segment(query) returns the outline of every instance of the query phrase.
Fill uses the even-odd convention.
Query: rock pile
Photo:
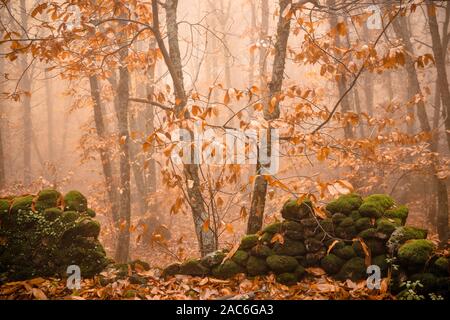
[[[265,275],[271,272],[275,274],[278,282],[288,285],[295,284],[305,273],[305,268],[319,266],[338,280],[350,279],[354,281],[367,279],[367,265],[376,265],[380,268],[382,276],[386,276],[389,268],[393,271],[393,291],[400,290],[398,284],[408,279],[423,281],[423,291],[449,293],[449,258],[437,255],[433,243],[427,239],[427,230],[405,226],[408,210],[407,206],[397,205],[389,195],[374,194],[364,198],[356,194],[346,194],[329,203],[326,207],[328,217],[324,219],[318,218],[314,213],[312,201],[306,200],[300,202],[296,199],[288,200],[283,206],[281,213],[283,220],[266,226],[260,233],[242,237],[238,250],[230,257],[225,250],[216,251],[199,260],[189,260],[179,264],[172,264],[163,271],[166,276],[177,274],[200,276],[211,275],[218,278],[228,278],[240,273],[245,273],[249,276]]]
[[[87,200],[79,191],[71,191],[64,195],[53,189],[41,190],[37,195],[27,195],[0,199],[0,282],[25,279],[38,276],[66,275],[67,267],[71,265],[79,265],[82,277],[89,277],[101,271],[109,263],[104,250],[98,239],[100,224],[94,220],[95,212],[88,207]]]

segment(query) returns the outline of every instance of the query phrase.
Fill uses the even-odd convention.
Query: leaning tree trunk
[[[269,92],[264,104],[264,116],[265,120],[270,121],[279,118],[280,112],[278,99],[273,106],[272,98],[276,96],[281,91],[285,67],[287,46],[290,30],[290,18],[287,19],[281,15],[291,3],[291,0],[279,0],[280,12],[277,28],[277,39],[275,45],[275,53],[272,71],[272,76],[271,81],[268,86]],[[262,228],[264,215],[265,204],[268,182],[265,176],[264,167],[270,165],[270,163],[264,165],[260,163],[260,156],[261,148],[259,148],[255,180],[251,198],[251,204],[247,226],[247,233],[250,234],[258,232]],[[271,138],[271,129],[269,125],[266,142],[267,141],[266,149],[269,154],[272,145]],[[270,153],[268,156],[270,160]]]
[[[171,76],[173,83],[176,101],[178,102],[175,107],[175,115],[181,118],[189,116],[187,112],[184,110],[187,102],[187,98],[184,85],[182,65],[178,39],[178,33],[177,12],[178,0],[167,0],[165,4],[167,33],[169,52],[167,52],[163,39],[159,30],[158,5],[157,0],[152,0],[153,22],[156,40],[161,51],[165,62]],[[205,224],[210,218],[208,213],[205,209],[203,196],[201,190],[199,174],[199,164],[184,164],[183,169],[187,191],[188,201],[192,211],[195,229],[199,245],[201,255],[203,256],[217,249],[218,244],[216,236],[211,228],[204,228]]]
[[[3,105],[1,99],[0,102],[0,191],[5,185],[5,160],[4,155],[5,157],[3,146],[4,148],[4,140],[3,136],[4,130],[2,118],[3,110]],[[4,75],[4,59],[0,59],[0,75]],[[3,89],[0,82],[0,92],[3,92]],[[0,32],[0,36],[2,35]]]

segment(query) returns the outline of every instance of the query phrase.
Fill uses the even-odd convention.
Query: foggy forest
[[[449,204],[450,146],[450,93],[449,78],[450,3],[446,1],[412,0],[48,0],[0,0],[0,299],[129,300],[350,300],[441,300],[450,298]]]

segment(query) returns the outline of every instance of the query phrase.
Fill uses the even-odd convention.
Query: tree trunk
[[[22,79],[22,88],[25,93],[22,95],[24,112],[23,117],[23,145],[24,183],[25,187],[31,183],[31,150],[32,130],[31,107],[31,79],[30,74],[28,69],[29,67],[26,55],[23,55],[20,61],[21,67],[20,71],[24,73]],[[28,18],[26,10],[26,0],[20,0],[21,21],[22,27],[26,30],[28,30]]]
[[[437,75],[437,83],[441,96],[442,103],[442,107],[446,110],[447,117],[445,119],[445,124],[447,140],[447,144],[450,152],[450,92],[449,85],[446,68],[444,49],[442,45],[441,38],[439,32],[439,28],[436,16],[435,10],[432,10],[433,4],[427,0],[428,18],[431,35],[432,43],[432,47],[436,63]],[[445,33],[448,33],[448,30],[444,30]]]
[[[156,39],[172,79],[174,86],[175,97],[177,102],[175,106],[175,114],[179,117],[183,116],[188,117],[189,115],[184,109],[187,102],[187,98],[184,86],[182,65],[178,39],[177,8],[178,4],[178,0],[167,0],[165,4],[167,33],[169,52],[168,54],[159,31],[158,4],[156,0],[152,0],[153,23],[157,30]],[[185,182],[187,190],[188,200],[192,211],[195,228],[201,255],[203,256],[217,249],[217,238],[211,228],[204,228],[205,222],[211,219],[205,209],[203,196],[201,192],[200,180],[198,170],[200,165],[194,164],[183,164],[183,170],[186,180]]]
[[[286,19],[281,15],[290,3],[291,5],[291,0],[279,0],[280,14],[277,26],[277,39],[275,45],[275,53],[272,71],[272,76],[271,81],[268,86],[269,88],[269,93],[264,104],[264,118],[268,121],[273,120],[278,118],[280,114],[279,104],[278,100],[275,102],[271,100],[281,91],[284,73],[288,39],[290,31],[290,19]],[[268,182],[265,177],[264,166],[270,166],[270,163],[263,165],[260,162],[260,157],[261,148],[258,149],[258,161],[256,169],[256,175],[251,200],[251,204],[247,228],[247,234],[254,234],[262,228],[264,217],[264,211]],[[270,152],[272,143],[271,140],[271,129],[269,125],[267,144],[267,152]]]
[[[3,107],[4,107],[2,102],[0,99],[0,190],[4,188],[5,184],[5,163],[4,144],[3,146],[4,139],[3,135],[4,131],[3,120],[2,121],[3,115]],[[4,59],[0,58],[0,76],[4,75]],[[1,82],[0,82],[0,92],[4,92],[2,87]],[[0,33],[0,36],[2,36],[2,33]],[[4,80],[0,78],[0,81]]]
[[[131,172],[129,148],[130,140],[128,121],[129,85],[129,73],[126,61],[128,49],[124,48],[119,51],[120,66],[119,69],[119,77],[117,89],[117,109],[118,127],[120,147],[120,154],[119,158],[120,166],[120,176],[119,207],[120,224],[118,240],[115,257],[117,262],[126,262],[129,257],[130,234],[131,218],[130,180]],[[119,38],[125,37],[125,33],[119,32]]]
[[[119,221],[119,214],[117,196],[117,188],[114,183],[113,176],[112,165],[111,161],[112,157],[105,140],[107,135],[105,126],[99,85],[98,78],[93,74],[89,79],[91,95],[93,102],[94,121],[95,123],[96,132],[99,138],[103,143],[104,147],[101,147],[99,151],[102,168],[109,201],[112,214],[113,222],[116,223]]]
[[[447,116],[445,120],[445,127],[447,131],[447,143],[450,151],[450,117],[448,116],[450,113],[450,91],[447,76],[444,51],[439,33],[439,28],[435,11],[432,10],[433,4],[427,0],[428,18],[432,41],[432,47],[436,63],[437,73],[437,83],[441,97],[442,103],[442,107],[447,110]],[[448,193],[445,181],[435,176],[436,183],[438,207],[437,218],[438,234],[440,242],[440,247],[446,247],[448,242],[448,213]],[[433,149],[437,150],[438,139],[436,139],[436,145]],[[447,29],[443,31],[447,34]]]
[[[53,118],[53,106],[52,85],[51,80],[47,71],[46,70],[45,75],[46,80],[45,81],[46,100],[47,116],[47,144],[48,158],[51,163],[53,163],[54,157],[54,130],[53,125],[54,127]]]

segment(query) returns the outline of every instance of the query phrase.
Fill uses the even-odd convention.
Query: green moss
[[[6,214],[9,213],[10,201],[6,199],[0,199],[0,216],[1,218],[2,214]]]
[[[237,250],[233,256],[232,259],[233,261],[242,266],[245,266],[249,257],[249,254],[245,251],[241,250]]]
[[[247,235],[242,238],[241,241],[239,248],[239,249],[244,250],[248,250],[250,249],[258,243],[258,236],[255,234],[250,234],[252,235]]]
[[[390,209],[385,211],[384,216],[387,218],[400,219],[403,225],[405,223],[409,213],[409,208],[403,205],[398,207]]]
[[[297,276],[295,273],[284,273],[277,275],[276,280],[280,283],[288,286],[295,285],[297,282],[298,281]]]
[[[175,275],[180,273],[180,264],[178,263],[174,263],[169,265],[163,270],[162,275],[163,277],[167,277]]]
[[[276,222],[266,226],[263,230],[263,232],[269,233],[273,234],[281,232],[282,224],[281,222]]]
[[[63,212],[61,209],[57,208],[48,208],[46,209],[45,209],[43,214],[45,219],[48,221],[53,221],[59,218],[63,213]]]
[[[287,272],[293,272],[298,266],[299,265],[296,259],[290,256],[277,255],[273,255],[266,258],[266,262],[270,269],[276,273],[280,273],[279,274]]]
[[[226,261],[219,265],[213,268],[212,271],[213,276],[220,279],[225,279],[230,278],[239,273],[241,273],[245,272],[245,269],[244,269],[232,260],[226,260]]]
[[[349,227],[354,226],[354,222],[352,218],[348,217],[344,219],[339,223],[339,225],[340,227],[345,228]]]
[[[313,253],[307,253],[306,256],[305,262],[306,266],[310,267],[314,267],[320,264],[321,259],[326,256],[326,250],[324,249],[322,249],[318,251]]]
[[[359,209],[360,214],[365,217],[378,218],[382,217],[386,210],[394,205],[394,200],[390,196],[383,194],[374,194],[365,198]]]
[[[320,250],[323,246],[323,244],[321,241],[314,238],[309,238],[305,240],[304,244],[307,252],[316,252]]]
[[[86,213],[89,217],[94,218],[96,215],[96,213],[93,209],[89,208],[86,210]]]
[[[364,242],[367,246],[370,251],[371,255],[374,256],[380,255],[386,253],[386,249],[384,241],[379,239],[373,238],[369,238],[371,239],[365,239]],[[355,241],[351,244],[357,256],[361,257],[365,257],[365,253],[361,244],[359,241]]]
[[[265,258],[269,256],[274,254],[273,250],[267,246],[262,244],[259,244],[257,245],[251,249],[251,255],[258,257],[262,257]]]
[[[341,223],[345,218],[347,218],[345,214],[341,213],[335,213],[332,217],[332,222],[337,225]]]
[[[404,226],[402,227],[398,227],[391,235],[387,242],[387,246],[390,252],[394,254],[396,253],[400,245],[404,243],[409,240],[416,239],[426,239],[427,235],[427,230],[411,227]]]
[[[78,235],[85,237],[92,237],[97,238],[100,232],[100,224],[96,221],[89,218],[83,218],[77,223]]]
[[[334,231],[334,227],[333,220],[330,218],[329,218],[322,220],[320,223],[322,227],[326,232],[330,233]]]
[[[298,199],[291,199],[284,203],[281,213],[283,218],[287,220],[291,220],[298,221],[312,214],[312,210],[313,206],[312,202],[308,199],[303,201],[304,202],[298,203]]]
[[[322,258],[320,263],[322,268],[329,274],[332,275],[338,273],[344,263],[344,260],[333,254],[329,254]]]
[[[445,257],[440,257],[434,262],[433,267],[433,269],[437,271],[436,272],[440,274],[447,275],[450,273],[449,260]]]
[[[306,249],[304,244],[302,242],[289,239],[290,238],[285,238],[283,244],[282,244],[278,242],[274,245],[273,250],[276,254],[281,255],[286,255],[295,256],[302,255],[306,253]]]
[[[73,190],[67,193],[64,197],[64,210],[67,211],[71,211],[84,212],[88,209],[87,204],[87,200],[79,191]]]
[[[351,193],[351,194],[342,195],[337,199],[335,200],[330,202],[326,207],[327,211],[328,211],[334,214],[337,213],[342,213],[347,215],[352,213],[352,211],[357,210],[360,206],[362,202],[362,198],[359,195]]]
[[[374,228],[371,228],[364,230],[357,235],[365,240],[374,238],[377,239],[387,239],[388,237],[389,236],[384,233],[380,232],[378,229]]]
[[[218,265],[222,262],[226,255],[226,253],[221,250],[217,250],[213,252],[208,254],[201,259],[201,264],[208,268],[211,268]]]
[[[269,270],[265,259],[253,256],[250,256],[247,262],[246,266],[248,275],[253,276],[255,276],[267,274],[268,270]]]
[[[420,281],[422,287],[417,287],[417,293],[421,294],[426,293],[434,292],[437,289],[438,279],[434,274],[430,273],[416,273],[418,274],[413,274],[408,280],[413,281],[411,282]]]
[[[352,220],[356,222],[357,220],[361,218],[361,216],[358,210],[353,210],[349,216]]]
[[[21,211],[28,211],[32,209],[33,198],[35,198],[31,195],[27,195],[27,196],[18,197],[14,199],[11,205],[10,211],[12,214],[16,214],[20,212]]]
[[[376,221],[377,229],[376,227],[377,232],[383,233],[384,234],[388,237],[393,233],[396,228],[400,226],[400,223],[396,223],[395,221],[389,221],[393,219],[391,219],[381,218]]]
[[[208,274],[209,274],[209,269],[202,265],[200,260],[187,260],[180,265],[179,273],[184,275],[199,276],[204,276]]]
[[[270,244],[272,239],[274,235],[274,234],[266,232],[264,232],[260,238],[260,242],[266,244]]]
[[[66,211],[62,213],[61,220],[66,223],[73,222],[77,220],[80,216],[78,212],[74,211]]]
[[[372,265],[375,265],[379,267],[381,271],[383,277],[387,275],[388,266],[387,261],[386,262],[387,257],[384,253],[383,255],[379,255],[372,258],[372,262],[371,260]]]
[[[356,253],[354,249],[351,245],[347,245],[343,247],[338,249],[333,248],[333,253],[340,258],[346,260],[348,260],[356,256]]]
[[[43,211],[46,209],[56,207],[58,206],[60,201],[61,195],[57,190],[51,189],[44,189],[38,193],[35,203],[35,209],[39,211]]]
[[[363,279],[367,277],[366,271],[365,260],[362,258],[356,257],[346,261],[337,275],[336,278],[340,280],[350,279],[353,281],[355,281]]]
[[[427,261],[431,258],[432,253],[435,248],[434,244],[430,241],[421,239],[422,240],[411,240],[407,242],[400,247],[398,251],[398,257],[401,264],[406,266],[411,265],[421,265],[419,266],[425,265]]]
[[[303,226],[299,223],[291,220],[287,220],[282,222],[281,230],[284,231],[292,231],[303,232]]]
[[[371,221],[371,219],[367,217],[363,217],[365,218],[361,218],[357,220],[356,219],[355,226],[356,228],[359,232],[373,227]]]
[[[306,271],[304,267],[300,264],[295,270],[294,273],[297,277],[297,279],[301,279],[306,273]]]

